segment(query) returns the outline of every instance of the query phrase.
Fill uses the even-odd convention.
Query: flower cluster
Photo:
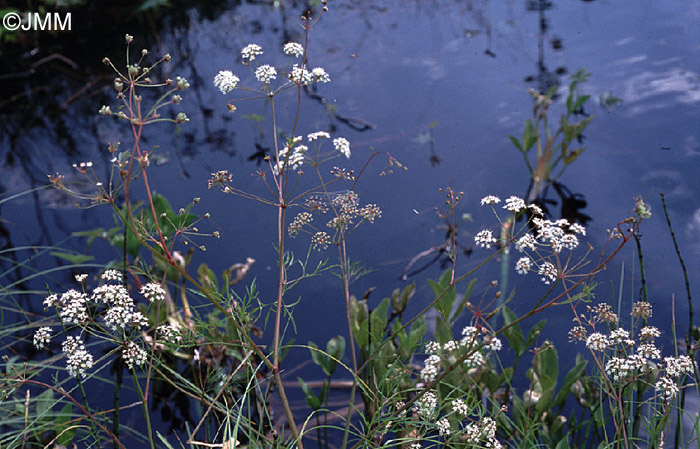
[[[289,167],[295,170],[303,164],[308,148],[306,145],[299,144],[302,138],[301,136],[293,138],[291,143],[287,142],[279,152],[279,160],[276,165],[275,174],[281,174],[286,167]]]
[[[249,44],[241,50],[241,56],[244,62],[245,63],[249,63],[256,59],[256,56],[262,55],[264,53],[260,45],[254,44]]]
[[[514,233],[502,239],[504,243],[511,241],[519,252],[524,253],[515,263],[516,272],[523,275],[535,271],[544,284],[551,284],[563,275],[555,263],[558,259],[554,260],[563,249],[574,250],[579,246],[579,235],[585,236],[586,231],[584,227],[577,223],[570,223],[564,219],[552,221],[543,218],[541,208],[534,204],[527,205],[524,200],[516,196],[511,196],[506,199],[503,208],[513,214],[517,214],[527,211],[531,217],[530,223],[533,231],[532,234],[528,228],[521,236],[516,237],[511,226],[502,228]],[[475,235],[475,243],[482,248],[489,248],[498,242],[490,229],[484,229]],[[480,205],[494,206],[502,201],[499,197],[492,195],[481,198]],[[546,253],[541,252],[546,249]]]
[[[208,181],[208,189],[212,189],[214,186],[218,186],[221,188],[225,188],[227,183],[229,183],[232,181],[233,175],[226,170],[221,170],[211,174],[211,178]]]
[[[91,368],[94,364],[93,357],[86,349],[82,341],[77,337],[69,335],[62,345],[62,351],[67,355],[67,368],[70,375],[74,377],[84,376],[87,370]]]
[[[287,55],[298,57],[302,56],[304,52],[304,49],[302,45],[294,42],[292,42],[284,44],[283,48],[283,52]]]
[[[277,70],[269,65],[263,65],[258,67],[255,71],[255,75],[257,80],[263,84],[269,85],[272,80],[276,79],[277,75]]]
[[[325,249],[332,243],[330,236],[326,232],[320,231],[314,234],[311,240],[311,244],[313,248],[318,250]]]
[[[51,293],[43,302],[45,307],[54,307],[64,325],[75,324],[84,329],[94,323],[96,333],[104,333],[106,329],[115,332],[110,338],[122,345],[122,356],[129,369],[145,364],[147,353],[134,339],[140,335],[140,331],[149,326],[149,320],[141,311],[137,310],[135,302],[124,283],[122,273],[115,270],[107,270],[99,277],[106,282],[93,289],[91,293],[71,289],[60,295]],[[86,349],[80,337],[68,336],[61,346],[67,358],[67,368],[72,377],[82,376],[94,365],[93,357]],[[150,302],[165,300],[167,293],[161,284],[151,282],[143,285],[139,292]],[[44,349],[51,341],[51,327],[40,327],[34,335],[33,342],[37,349]],[[159,328],[160,333],[167,342],[179,342],[179,334],[173,331],[167,332]],[[83,283],[88,275],[80,274],[75,277],[78,282]],[[104,326],[99,325],[96,318],[101,318]],[[89,312],[94,313],[94,318]]]
[[[147,352],[136,343],[132,341],[127,341],[122,351],[122,358],[124,362],[131,371],[135,365],[141,366],[146,363],[147,359]]]
[[[423,419],[427,421],[433,421],[435,416],[438,412],[437,408],[438,404],[437,398],[434,392],[428,391],[417,401],[413,404],[413,410]]]
[[[471,444],[476,444],[483,442],[484,447],[498,449],[502,448],[501,443],[495,438],[497,427],[495,420],[489,417],[485,417],[478,423],[471,423],[466,426],[465,431],[466,441]]]
[[[299,213],[292,221],[288,227],[289,237],[295,237],[306,226],[312,227],[313,213],[325,214],[332,208],[334,215],[325,225],[329,228],[334,229],[338,238],[340,234],[346,234],[352,224],[354,229],[365,221],[372,223],[382,216],[382,210],[375,204],[368,204],[359,208],[359,197],[354,191],[348,190],[340,193],[325,193],[328,202],[320,196],[314,195],[308,197],[305,202],[306,211]],[[327,232],[318,231],[313,234],[312,245],[315,249],[324,249],[334,241]],[[357,217],[362,218],[358,224],[354,223]]]
[[[214,86],[220,90],[222,94],[226,94],[235,89],[240,80],[240,79],[230,71],[226,70],[225,71],[221,71],[215,76],[214,81]]]
[[[460,341],[454,340],[449,341],[442,345],[434,340],[426,344],[426,351],[430,356],[424,361],[424,367],[419,374],[424,383],[433,382],[440,372],[440,367],[450,364],[467,352],[472,350],[478,345],[483,343],[483,347],[480,351],[475,351],[466,358],[463,365],[466,370],[478,368],[484,365],[486,362],[483,351],[499,351],[502,347],[502,343],[495,335],[487,334],[482,334],[478,328],[474,326],[466,326],[462,331],[463,338]]]
[[[124,285],[112,284],[104,284],[94,289],[92,297],[93,301],[107,304],[108,309],[103,318],[106,326],[114,331],[123,329],[127,330],[132,327],[139,329],[148,325],[148,320],[141,312],[136,310],[135,304],[133,299]]]
[[[273,80],[277,79],[278,69],[268,64],[258,65],[257,60],[264,52],[261,46],[256,44],[249,44],[241,50],[241,57],[242,63],[250,68],[256,79],[262,86],[261,92],[270,95],[295,85],[308,85],[314,83],[330,83],[330,77],[324,68],[317,67],[309,71],[305,65],[294,64],[290,70],[285,73],[288,82],[271,89],[270,85]],[[229,70],[221,70],[214,77],[213,84],[224,95],[239,87],[240,78]],[[301,44],[290,42],[283,45],[283,53],[289,56],[298,58],[304,54],[304,49]],[[99,112],[106,115],[112,113],[107,108]]]
[[[481,403],[473,397],[442,397],[445,392],[440,388],[430,389],[416,399],[411,409],[419,420],[416,424],[420,427],[408,430],[416,442],[410,446],[420,447],[420,441],[426,438],[425,432],[433,432],[446,442],[453,441],[487,448],[502,448],[501,444],[496,438],[497,427],[495,417],[485,416],[485,410]],[[495,335],[478,326],[467,326],[462,329],[460,340],[451,340],[442,344],[436,341],[426,342],[425,350],[428,355],[424,362],[424,367],[420,372],[420,379],[425,385],[434,382],[442,371],[462,359],[466,359],[462,366],[465,371],[478,369],[487,363],[485,355],[487,351],[499,351],[503,345]],[[396,408],[403,408],[403,402],[397,402]],[[432,385],[422,386],[419,382],[418,388],[428,388]]]
[[[296,236],[303,226],[307,225],[313,221],[313,217],[311,213],[307,212],[303,212],[298,214],[290,224],[288,228],[288,232],[291,238]]]
[[[61,295],[57,305],[59,309],[59,315],[62,321],[68,324],[79,324],[85,322],[88,318],[87,306],[88,298],[86,294],[73,289],[71,289]]]
[[[172,326],[168,324],[158,326],[156,333],[157,337],[163,340],[167,343],[174,344],[179,344],[182,340],[182,336],[179,331]]]
[[[166,292],[162,285],[157,283],[147,283],[140,288],[140,293],[145,297],[151,302],[164,300],[166,296]]]
[[[627,382],[655,370],[662,357],[661,351],[654,343],[654,339],[660,336],[660,331],[655,326],[642,326],[638,333],[639,343],[633,339],[630,331],[619,326],[618,318],[609,305],[602,304],[588,308],[589,317],[583,314],[574,319],[580,323],[585,322],[592,326],[602,322],[613,328],[607,333],[597,331],[587,335],[586,328],[579,324],[569,332],[572,341],[585,341],[587,348],[596,354],[596,359],[604,363],[605,374],[614,382]],[[675,398],[679,391],[679,378],[683,375],[693,375],[696,368],[695,362],[685,354],[677,357],[664,357],[663,368],[659,368],[659,376],[654,388],[661,399],[667,402]],[[647,302],[634,304],[631,315],[639,319],[651,315],[651,305]]]
[[[38,349],[42,349],[47,346],[50,342],[51,338],[51,327],[40,327],[35,333],[33,337],[33,342],[34,346]]]
[[[337,137],[339,138],[333,139],[333,144],[336,150],[348,158],[350,158],[351,154],[350,148],[350,144],[348,140],[342,137]]]

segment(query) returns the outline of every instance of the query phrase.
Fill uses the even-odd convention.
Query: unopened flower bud
[[[204,214],[204,218],[208,219],[209,218],[211,217],[211,214],[207,212],[207,213]]]
[[[171,61],[171,55],[168,53],[163,56],[163,60],[167,62]]]
[[[142,56],[146,56],[149,53],[147,49],[143,49],[142,52]]]
[[[180,104],[182,100],[182,97],[178,95],[173,95],[172,100],[173,103],[176,104]]]
[[[214,231],[212,234],[212,236],[218,239],[220,238],[220,234],[219,231]]]
[[[236,111],[236,109],[237,109],[235,105],[229,103],[228,105],[227,103],[228,111],[232,113]]]
[[[130,44],[133,40],[133,36],[128,34],[125,35],[125,40],[127,44]]]
[[[176,79],[177,81],[177,85],[176,85],[178,90],[184,90],[190,87],[190,85],[186,79],[181,77],[177,77]]]
[[[114,81],[114,88],[119,92],[121,92],[123,90],[123,86],[124,86],[122,81],[120,78],[116,78]]]
[[[193,203],[196,204],[198,204],[201,200],[201,198],[200,197],[196,197],[193,199]]]
[[[140,69],[140,67],[139,66],[134,64],[135,65],[132,65],[128,66],[128,73],[131,78],[138,76]]]
[[[100,108],[99,113],[99,114],[108,116],[112,115],[112,112],[109,106],[104,105]]]
[[[102,62],[107,65],[111,64],[110,63],[110,59],[106,57],[104,58],[103,58]]]
[[[189,121],[189,119],[186,115],[186,114],[181,112],[180,114],[179,112],[175,120],[176,123],[184,123]]]

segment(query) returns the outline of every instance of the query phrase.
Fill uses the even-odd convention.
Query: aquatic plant
[[[116,226],[81,234],[91,239],[104,238],[123,256],[100,267],[81,265],[75,288],[32,293],[53,316],[34,317],[3,332],[9,340],[20,334],[47,358],[39,363],[6,357],[0,406],[3,448],[75,443],[175,447],[175,440],[152,426],[153,401],[160,397],[196,411],[179,446],[233,447],[238,445],[293,448],[316,443],[320,448],[399,447],[629,447],[662,445],[681,391],[689,388],[683,376],[697,376],[694,336],[688,335],[687,354],[665,354],[653,343],[662,331],[652,325],[649,300],[638,301],[631,310],[635,321],[626,330],[609,303],[595,300],[597,277],[632,239],[639,244],[640,225],[652,215],[647,204],[638,198],[630,216],[613,225],[596,260],[587,229],[580,223],[547,219],[534,194],[526,198],[485,195],[479,205],[493,211],[493,225],[473,231],[477,264],[461,263],[454,231],[447,234],[449,266],[438,280],[428,282],[432,297],[421,310],[415,310],[416,284],[399,288],[370,309],[370,290],[361,297],[353,291],[352,281],[367,271],[350,257],[358,227],[372,224],[383,215],[379,205],[361,203],[361,180],[367,166],[382,156],[390,170],[404,167],[388,152],[371,150],[358,173],[338,165],[363,157],[347,139],[325,130],[304,129],[299,113],[303,90],[310,84],[330,82],[331,76],[324,68],[307,69],[308,43],[287,42],[280,50],[286,62],[277,66],[271,51],[253,43],[242,48],[239,59],[250,75],[239,75],[225,66],[213,79],[213,88],[231,97],[227,109],[234,113],[250,94],[269,105],[274,149],[256,173],[263,193],[243,190],[225,166],[213,172],[207,187],[270,206],[277,233],[272,237],[278,265],[274,276],[248,281],[252,257],[218,274],[203,263],[194,268],[193,251],[206,251],[202,238],[228,238],[220,232],[201,232],[210,214],[194,215],[202,199],[174,205],[153,190],[148,175],[156,149],[142,149],[143,127],[161,123],[186,125],[190,119],[177,109],[190,82],[183,78],[160,80],[156,67],[171,60],[167,54],[148,66],[146,49],[135,61],[130,54],[135,39],[128,35],[125,69],[105,58],[117,75],[113,84],[120,107],[103,105],[99,113],[124,122],[133,141],[125,152],[118,143],[110,143],[111,175],[103,180],[90,160],[73,166],[93,190],[76,190],[59,174],[50,175],[51,184],[86,206],[111,206]],[[305,297],[289,297],[306,280],[333,271],[339,278],[347,330],[322,345],[293,343],[294,305]],[[588,123],[569,124],[566,114],[560,129],[550,136],[546,113],[553,94],[536,95],[535,124],[528,122],[522,141],[513,140],[526,157],[536,192],[555,178],[558,164],[569,165],[581,152],[568,148]],[[590,358],[580,356],[562,377],[556,344],[543,337],[545,320],[529,326],[529,319],[553,307],[572,310],[571,340],[584,343]],[[291,348],[304,348],[325,377],[317,382],[297,377],[309,410],[294,409],[282,374],[295,368],[284,359]],[[475,277],[487,264],[507,262],[506,270],[536,278],[545,293],[506,291],[497,280],[480,285]],[[447,187],[440,191],[452,229],[464,194]],[[278,122],[278,102],[284,93],[290,93],[296,112],[286,128]],[[308,237],[308,251],[301,258],[288,249],[286,238]],[[276,297],[268,303],[258,294],[258,282],[275,283]],[[582,107],[586,97],[575,97],[575,83],[566,104],[569,115]],[[140,407],[145,429],[131,429],[123,414],[137,414]],[[112,396],[90,397],[89,384],[112,387]],[[307,16],[300,21],[307,36],[318,19]],[[530,164],[527,153],[537,144],[537,170]],[[341,387],[350,390],[337,408],[330,397],[343,394]],[[522,298],[527,310],[517,315],[511,306]],[[329,249],[338,253],[332,265],[322,258]],[[159,89],[150,106],[144,89]],[[131,374],[133,391],[126,390],[123,373]],[[504,257],[510,250],[521,255],[514,264]],[[524,364],[527,389],[517,382]],[[435,320],[430,333],[426,317],[432,310]],[[14,292],[3,291],[2,299],[10,301]],[[262,338],[271,326],[272,339]]]

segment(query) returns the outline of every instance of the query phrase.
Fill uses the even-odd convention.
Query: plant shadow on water
[[[670,440],[670,423],[680,418],[690,377],[696,377],[697,328],[693,328],[691,292],[687,285],[690,321],[682,343],[662,352],[651,342],[661,334],[651,324],[640,225],[651,214],[648,204],[638,197],[628,218],[614,224],[602,239],[583,226],[592,221],[585,197],[569,189],[563,173],[583,153],[583,132],[593,117],[583,112],[589,96],[577,93],[589,74],[576,71],[564,100],[559,96],[561,68],[550,74],[544,60],[546,42],[560,52],[562,39],[549,37],[545,14],[553,2],[528,2],[528,10],[539,13],[537,77],[532,120],[527,120],[521,137],[509,137],[528,167],[530,185],[523,198],[484,196],[478,210],[475,198],[447,187],[440,190],[446,205],[436,213],[444,228],[435,245],[418,235],[394,232],[416,252],[402,250],[400,268],[389,275],[416,282],[393,291],[357,260],[379,261],[379,229],[390,214],[373,193],[394,188],[402,205],[400,173],[374,180],[372,174],[406,168],[386,143],[401,137],[374,138],[371,133],[382,125],[336,101],[324,84],[337,74],[311,65],[311,60],[338,60],[319,52],[314,28],[330,17],[322,2],[301,18],[302,32],[286,24],[270,45],[247,45],[213,72],[193,59],[203,33],[176,40],[181,55],[153,56],[136,48],[127,34],[128,59],[106,60],[116,74],[92,77],[112,85],[100,113],[113,120],[79,130],[58,121],[66,161],[78,161],[71,176],[55,161],[46,167],[38,154],[20,156],[20,184],[33,199],[42,232],[18,237],[13,228],[28,212],[11,194],[0,199],[0,204],[15,220],[3,221],[3,298],[4,325],[3,447],[79,443],[125,447],[237,446],[332,447],[533,447],[658,446]],[[619,290],[606,302],[598,279],[633,239],[644,290],[628,305],[622,287],[636,283],[620,275]],[[415,170],[431,179],[451,156],[442,152],[441,120],[434,120],[421,142],[430,144],[427,163]],[[562,323],[532,322],[555,309],[576,320],[569,336],[587,356],[561,351]],[[487,37],[484,55],[496,61],[500,56],[486,8],[469,10]],[[98,157],[83,157],[79,140],[111,143]],[[63,218],[58,192],[88,209]],[[675,446],[686,447],[698,437],[693,429],[675,435]],[[238,115],[253,131],[244,139],[230,129]],[[334,305],[310,304],[307,285],[323,290],[318,295]],[[73,241],[62,241],[76,219],[85,223]],[[476,232],[466,211],[487,210]],[[232,157],[249,162],[240,173],[226,170]],[[203,172],[209,179],[208,190],[188,190],[187,179],[203,184]],[[219,218],[216,202],[238,214]],[[508,281],[511,269],[533,281]],[[229,244],[241,245],[232,266]],[[212,101],[218,87],[229,103]],[[215,148],[204,158],[197,152],[200,145]],[[269,4],[267,16],[287,11]],[[17,127],[10,141],[27,139]],[[187,78],[174,76],[181,66],[189,70]],[[85,94],[85,104],[93,111],[95,99]],[[587,232],[598,248],[582,243]],[[262,29],[270,25],[262,19],[250,26]],[[55,190],[44,189],[46,171]],[[234,138],[251,154],[239,154]],[[173,58],[181,62],[175,71],[167,63]],[[499,281],[479,283],[475,275]],[[378,95],[377,110],[387,107]],[[346,4],[337,13],[354,10]],[[697,414],[689,416],[697,429]]]

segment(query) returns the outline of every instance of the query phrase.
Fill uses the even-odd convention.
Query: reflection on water
[[[655,192],[666,191],[675,224],[686,231],[683,244],[696,247],[700,221],[697,174],[700,169],[697,103],[699,99],[697,26],[678,27],[674,23],[687,23],[687,5],[664,4],[664,16],[654,19],[660,3],[649,2],[634,9],[612,2],[515,1],[359,1],[336,1],[311,33],[309,63],[327,68],[333,83],[303,92],[301,134],[324,130],[347,137],[354,145],[349,167],[358,171],[372,151],[390,150],[410,171],[390,178],[366,176],[356,189],[362,198],[380,205],[385,212],[382,222],[353,247],[354,257],[379,270],[356,283],[357,292],[378,286],[377,298],[390,293],[400,277],[417,279],[436,278],[449,259],[445,256],[455,235],[463,264],[475,264],[471,246],[475,232],[494,221],[477,208],[478,199],[488,194],[526,196],[529,176],[507,136],[521,134],[523,121],[532,115],[528,87],[543,92],[562,83],[569,71],[584,67],[593,75],[584,92],[594,98],[621,97],[623,103],[609,108],[592,104],[585,112],[597,116],[586,133],[586,151],[557,182],[549,184],[536,199],[553,216],[589,224],[594,246],[604,240],[604,232],[630,209],[633,196],[644,195],[655,211],[661,210]],[[70,179],[72,163],[92,159],[96,166],[108,167],[107,142],[120,141],[125,149],[131,144],[125,129],[95,116],[101,104],[114,104],[110,73],[99,61],[106,55],[123,62],[123,34],[127,31],[154,54],[172,53],[173,61],[163,76],[184,75],[194,87],[186,93],[183,105],[192,122],[175,131],[154,129],[144,136],[144,145],[156,149],[152,171],[157,190],[172,200],[175,209],[201,195],[222,234],[221,244],[208,249],[208,262],[225,270],[234,254],[258,259],[250,274],[263,279],[275,264],[268,241],[270,210],[214,195],[205,188],[209,174],[227,168],[246,190],[262,189],[250,175],[264,165],[277,136],[271,136],[269,108],[249,102],[232,115],[210,81],[218,70],[236,67],[241,46],[257,41],[272,54],[284,43],[302,37],[296,20],[307,6],[301,2],[212,2],[196,9],[174,8],[130,22],[125,19],[106,27],[103,20],[84,20],[79,30],[54,42],[51,35],[3,54],[0,153],[3,161],[0,193],[13,193],[47,184],[46,175],[60,172]],[[0,238],[4,247],[54,243],[72,232],[111,223],[108,211],[72,212],[72,201],[53,190],[41,190],[11,204],[1,203]],[[649,266],[660,266],[647,282],[662,298],[678,288],[678,270],[667,262],[672,255],[659,239],[646,239]],[[444,216],[430,213],[439,199],[437,188],[450,185],[467,193],[457,213],[474,217],[455,228]],[[299,326],[297,340],[327,340],[343,327],[341,314],[329,316],[327,329]],[[174,405],[178,399],[165,396],[164,420],[178,409],[172,425],[180,425],[189,412]],[[280,113],[283,128],[289,131],[294,113],[288,105]],[[665,230],[651,222],[648,236]],[[559,327],[568,326],[569,314],[563,314]],[[419,290],[416,303],[430,295]],[[105,251],[98,262],[115,256]],[[316,293],[311,285],[309,309]],[[551,107],[561,110],[561,98]],[[497,270],[483,275],[498,278]],[[610,266],[613,278],[621,272]],[[528,287],[515,286],[518,295]]]

